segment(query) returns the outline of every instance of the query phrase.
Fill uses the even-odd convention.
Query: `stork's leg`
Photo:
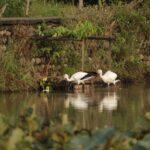
[[[71,88],[72,83],[70,81],[69,84],[69,89],[68,90],[72,89]]]
[[[112,89],[116,90],[116,85],[114,81],[113,85],[114,83],[114,88]]]
[[[114,87],[116,87],[115,80],[113,84],[114,84]]]
[[[77,82],[78,86],[80,83],[79,79]]]
[[[80,83],[85,84],[83,80],[80,81],[82,82]]]
[[[106,83],[108,84],[108,89],[109,87],[110,83]]]
[[[82,89],[84,92],[85,88],[85,84],[83,80],[81,80],[82,85]]]

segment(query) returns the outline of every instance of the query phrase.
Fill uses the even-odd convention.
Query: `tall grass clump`
[[[30,69],[28,67],[32,67],[31,66],[27,66],[27,63],[25,67],[20,64],[20,56],[16,50],[15,49],[14,43],[10,43],[3,55],[2,59],[0,61],[1,72],[0,79],[0,90],[3,91],[13,91],[27,90],[31,87],[32,87],[33,83],[33,77],[29,73]]]
[[[69,4],[65,4],[62,2],[57,3],[57,2],[55,3],[50,1],[45,3],[42,1],[36,0],[32,2],[30,8],[30,16],[44,16],[42,17],[47,16],[62,16],[68,12],[70,13],[70,14],[74,12],[75,8],[76,7],[72,5],[68,3]]]
[[[24,12],[25,8],[24,10],[25,6],[25,0],[0,0],[0,6],[2,6],[6,4],[7,5],[6,9],[4,13],[4,16],[9,17],[14,17],[15,16],[16,17],[23,16],[25,11]]]
[[[146,46],[148,39],[147,37],[150,32],[150,23],[145,16],[146,15],[142,15],[142,12],[137,9],[130,8],[125,6],[121,6],[123,7],[118,8],[113,18],[116,22],[117,23],[115,31],[116,39],[116,41],[113,46],[113,57],[115,61],[114,62],[115,66],[120,73],[125,77],[125,76],[137,78],[141,75],[142,75],[144,71],[143,66],[142,60],[140,58],[140,54],[146,54],[148,50]]]

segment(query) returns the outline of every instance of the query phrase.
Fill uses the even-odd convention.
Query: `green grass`
[[[31,4],[30,9],[30,16],[37,17],[44,16],[42,17],[47,16],[64,16],[62,15],[68,13],[68,15],[73,14],[73,13],[76,9],[76,7],[70,4],[54,3],[56,4],[50,3],[46,3],[46,4],[45,6],[43,2],[37,2],[35,1]]]

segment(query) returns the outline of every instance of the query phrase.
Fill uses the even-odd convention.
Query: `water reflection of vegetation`
[[[16,149],[52,149],[50,148],[57,149],[100,149],[104,150],[107,149],[118,150],[123,147],[125,150],[133,148],[134,150],[143,148],[148,150],[150,147],[149,143],[150,137],[149,130],[150,132],[150,113],[146,113],[145,117],[140,120],[140,121],[132,131],[124,133],[119,132],[113,128],[97,129],[92,130],[86,129],[80,129],[76,124],[72,125],[66,122],[65,125],[61,124],[54,123],[47,120],[49,117],[43,119],[43,120],[39,119],[39,114],[43,114],[44,115],[49,116],[49,112],[47,110],[48,102],[46,98],[42,103],[37,104],[45,110],[41,109],[42,113],[37,112],[35,104],[30,107],[26,107],[20,112],[22,112],[18,119],[18,121],[13,124],[12,123],[8,116],[0,114],[0,149],[7,149],[11,150]]]
[[[91,90],[87,92],[83,93],[68,93],[70,94],[60,93],[54,94],[52,93],[47,95],[43,93],[43,94],[13,94],[2,96],[0,96],[0,113],[8,117],[11,122],[17,122],[22,114],[24,114],[24,110],[28,107],[35,107],[35,113],[38,117],[39,120],[45,124],[48,124],[51,120],[53,123],[64,124],[69,123],[77,125],[80,129],[84,128],[89,129],[101,128],[106,127],[115,127],[119,129],[124,131],[132,128],[139,117],[141,115],[148,111],[150,105],[148,100],[150,99],[149,88],[144,89],[138,87],[130,87],[119,89],[99,89]],[[99,109],[102,107],[103,105],[103,109]]]
[[[82,93],[60,93],[47,95],[43,93],[44,94],[16,94],[0,95],[0,102],[0,149],[52,149],[50,148],[59,149],[93,149],[97,148],[102,149],[110,149],[119,150],[123,147],[126,149],[143,149],[149,149],[149,145],[150,115],[148,112],[145,117],[139,120],[138,124],[134,125],[141,114],[144,114],[149,111],[150,103],[149,98],[150,96],[149,87],[128,86],[130,87],[122,87],[122,89],[97,89]],[[107,108],[108,104],[103,110],[99,110],[100,105],[110,101],[115,102]],[[121,133],[113,128],[115,127],[124,131]],[[82,107],[76,104],[83,104],[87,107]],[[124,132],[130,128],[131,132]]]

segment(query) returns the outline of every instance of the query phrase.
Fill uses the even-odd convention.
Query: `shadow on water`
[[[43,123],[48,124],[51,120],[56,122],[65,124],[72,123],[80,128],[84,128],[91,129],[99,127],[101,128],[109,126],[113,126],[120,129],[120,130],[124,130],[129,129],[133,127],[138,118],[146,112],[150,110],[150,86],[140,85],[132,85],[128,86],[124,86],[116,89],[112,87],[108,89],[109,88],[99,88],[91,89],[87,91],[83,92],[66,93],[52,93],[48,94],[42,93],[24,93],[2,94],[0,96],[0,113],[5,115],[13,122],[17,121],[27,107],[31,107],[34,108],[34,112]]]

